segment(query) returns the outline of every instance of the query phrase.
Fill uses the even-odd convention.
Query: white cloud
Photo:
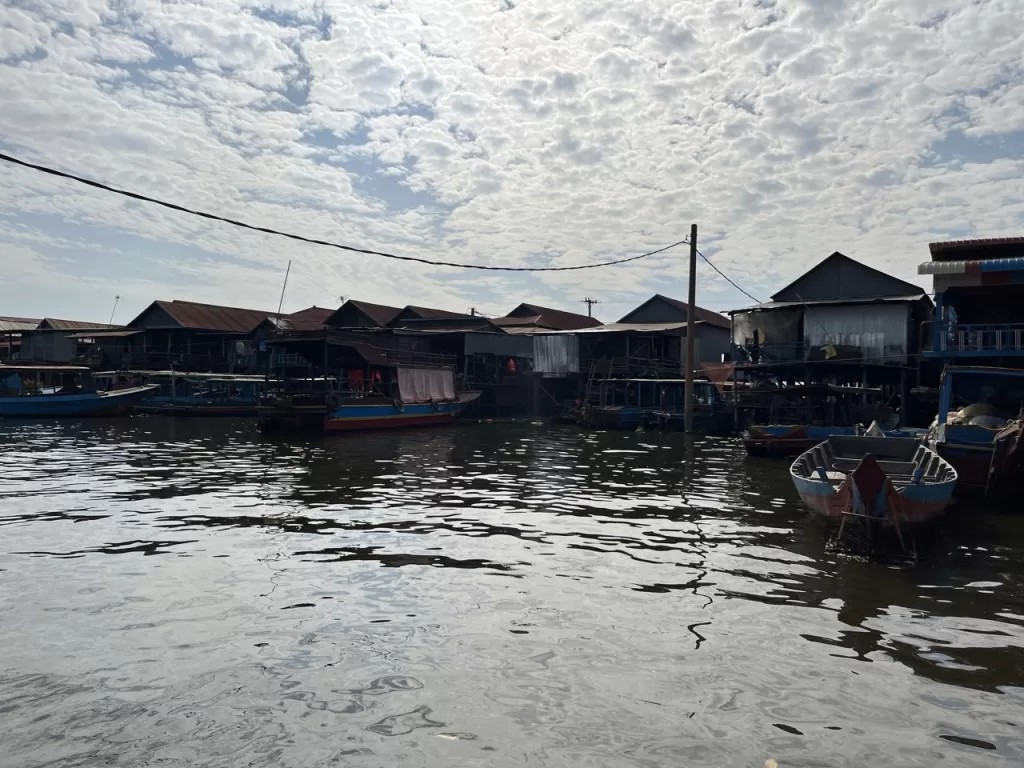
[[[507,5],[486,0],[369,2],[232,0],[65,0],[0,8],[0,141],[10,152],[137,191],[318,238],[462,262],[563,265],[635,253],[681,238],[696,220],[719,265],[756,295],[766,296],[812,263],[838,249],[911,280],[928,241],[954,233],[996,236],[1020,231],[1022,188],[1022,30],[1012,4],[998,0],[807,0],[688,2],[661,0],[625,6],[546,0]],[[288,293],[295,306],[347,296],[451,306],[542,301],[574,309],[583,292],[631,298],[655,291],[684,295],[682,252],[603,271],[536,276],[474,276],[365,258],[235,230],[5,167],[2,219],[19,225],[0,229],[3,269],[28,247],[51,268],[50,283],[73,286],[88,278],[99,307],[127,280],[115,267],[143,252],[149,272],[137,299],[180,296],[251,305],[272,300],[289,257],[302,277]],[[748,301],[708,269],[701,269],[700,301],[719,308]],[[24,312],[56,314],[50,293],[0,292]],[[79,241],[106,257],[103,276],[64,256]],[[965,156],[955,159],[934,150],[949,136],[964,136]],[[991,139],[1002,150],[972,157],[969,142]],[[25,244],[25,226],[46,231],[53,241]]]

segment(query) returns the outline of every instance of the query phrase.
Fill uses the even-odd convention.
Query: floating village
[[[933,282],[931,294],[835,251],[763,303],[722,314],[657,294],[613,322],[523,302],[501,318],[417,306],[391,307],[350,298],[337,308],[312,307],[290,314],[177,300],[156,300],[125,326],[59,319],[0,317],[0,419],[148,416],[250,418],[270,437],[399,428],[439,428],[459,417],[475,420],[544,419],[585,429],[687,430],[741,439],[748,453],[778,458],[809,510],[849,535],[871,537],[873,530],[891,531],[899,539],[940,517],[954,496],[1010,500],[1019,496],[1024,418],[1024,237],[932,243],[917,272]]]

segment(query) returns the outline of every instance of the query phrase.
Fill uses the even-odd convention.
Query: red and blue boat
[[[266,434],[297,432],[329,433],[437,426],[450,423],[481,395],[479,391],[457,391],[455,384],[455,357],[409,349],[386,348],[372,344],[362,336],[327,332],[322,334],[301,334],[282,337],[271,342],[273,376],[268,378],[259,406],[260,428]]]
[[[829,522],[842,523],[848,518],[866,520],[883,528],[902,529],[930,524],[940,517],[951,501],[958,477],[954,467],[922,442],[913,438],[851,436],[833,436],[800,456],[791,467],[792,481],[803,502],[814,515]]]
[[[146,397],[156,390],[156,386],[140,386],[103,392],[97,391],[90,369],[82,365],[0,365],[0,418],[16,418],[25,419],[108,416],[126,415]]]

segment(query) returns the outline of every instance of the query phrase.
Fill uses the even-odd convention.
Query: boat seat
[[[898,475],[912,475],[918,466],[913,462],[905,461],[896,461],[876,460],[875,462],[880,470],[889,476]],[[836,458],[833,462],[833,469],[840,471],[853,472],[861,463],[861,459]]]

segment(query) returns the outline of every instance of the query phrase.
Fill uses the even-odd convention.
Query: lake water
[[[0,762],[6,768],[94,766],[757,766],[772,758],[781,766],[1017,766],[1024,764],[1024,518],[989,515],[962,506],[926,547],[914,569],[860,562],[825,553],[826,536],[802,511],[782,463],[748,459],[735,440],[687,440],[679,434],[590,433],[525,424],[466,425],[435,431],[346,436],[300,443],[265,442],[247,422],[153,420],[0,425]]]

